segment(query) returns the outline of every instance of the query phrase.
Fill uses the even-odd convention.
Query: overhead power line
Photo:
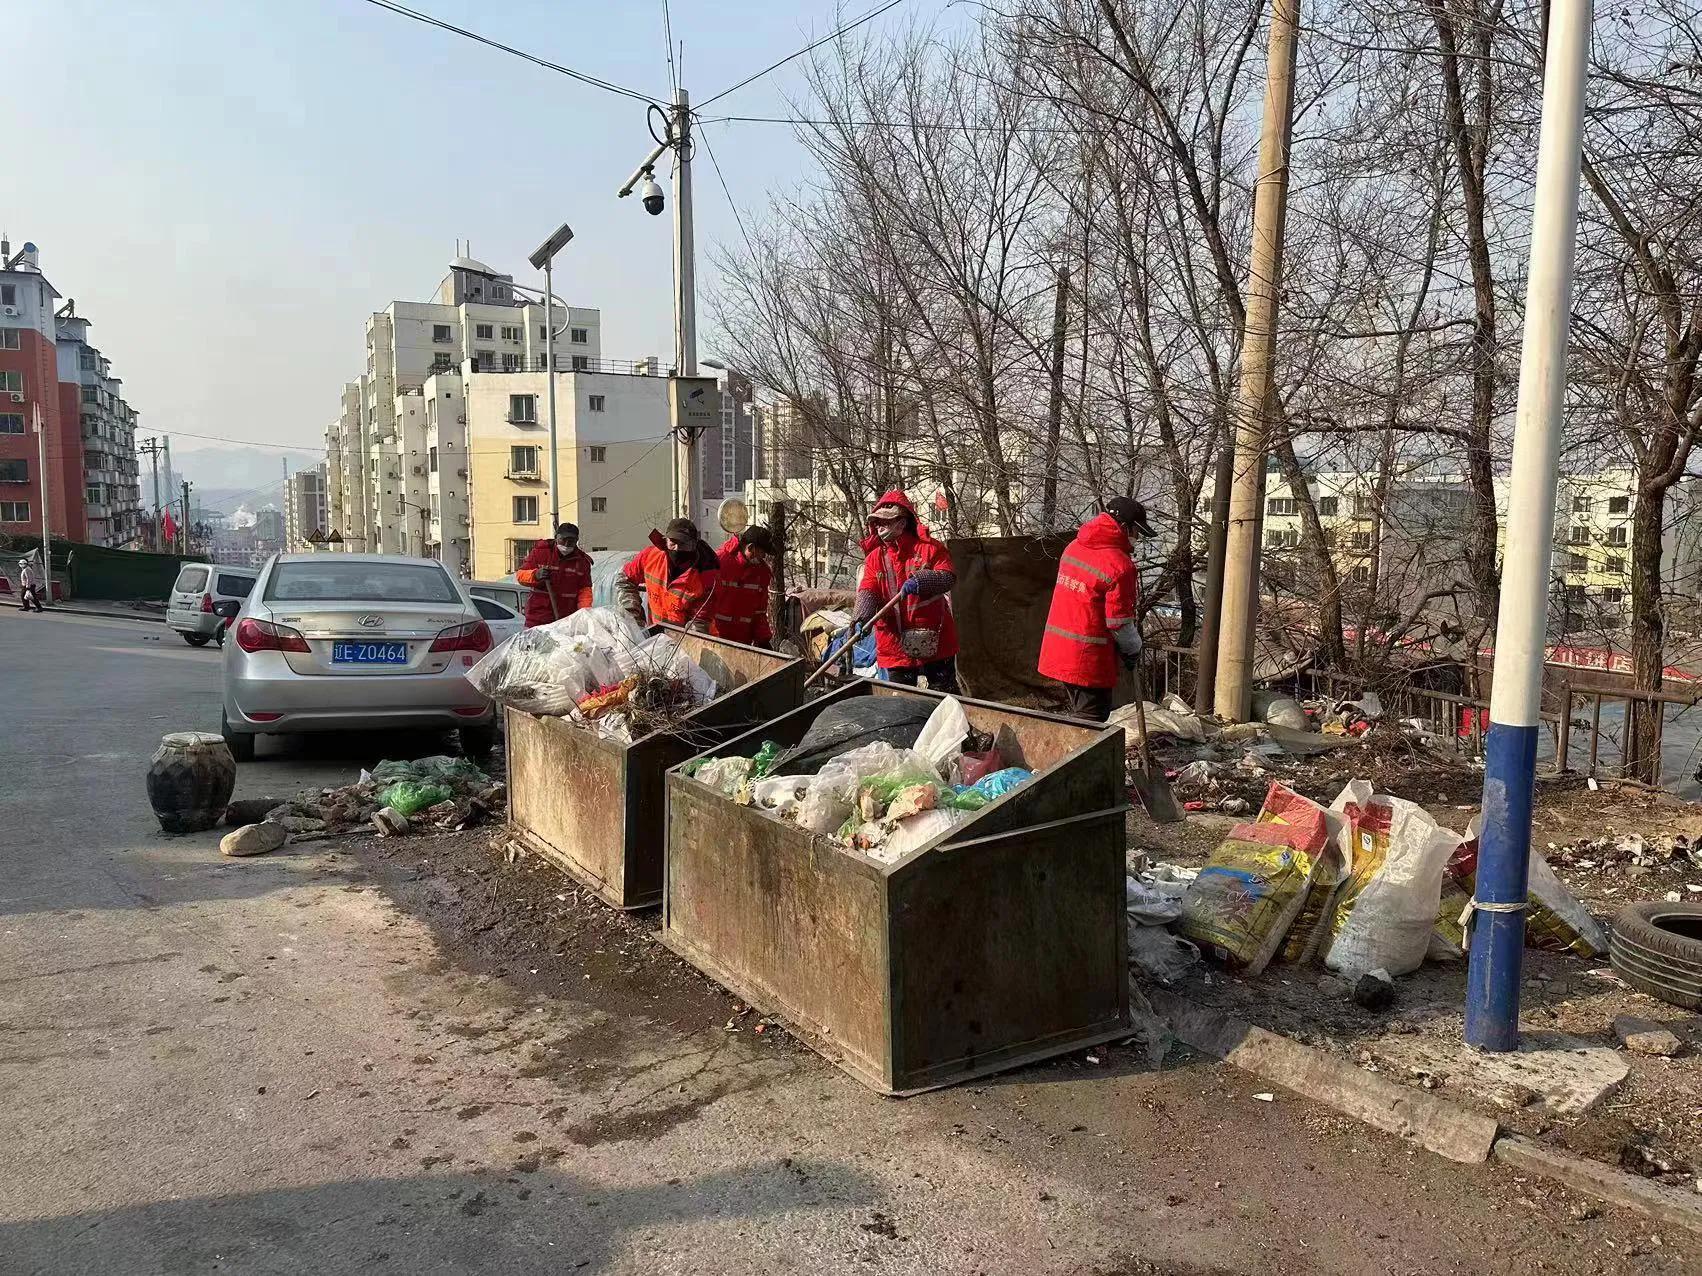
[[[823,37],[812,42],[709,98],[699,105],[698,110],[725,97],[752,83],[791,61],[877,17],[901,4],[905,0],[890,0]]]
[[[391,0],[365,0],[371,5],[466,38],[567,76],[581,83],[649,103],[660,103],[658,98],[573,69],[439,19]]]

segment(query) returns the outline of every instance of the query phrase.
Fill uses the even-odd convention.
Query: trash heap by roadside
[[[1144,975],[1169,983],[1183,976],[1197,951],[1242,974],[1257,975],[1275,960],[1301,965],[1320,963],[1353,986],[1368,979],[1385,986],[1429,960],[1456,960],[1461,956],[1475,881],[1477,834],[1475,822],[1465,835],[1443,827],[1420,805],[1378,791],[1367,780],[1352,780],[1327,808],[1273,780],[1255,819],[1234,825],[1203,867],[1193,872],[1161,864],[1128,879],[1131,961]],[[1540,853],[1532,852],[1527,942],[1532,947],[1596,958],[1607,953],[1607,939],[1599,925],[1553,874]],[[1156,925],[1174,933],[1163,939],[1148,933]]]
[[[851,699],[823,710],[797,745],[787,751],[768,740],[754,757],[703,758],[687,767],[693,778],[738,802],[831,839],[835,845],[888,863],[897,861],[1030,779],[1029,770],[1009,764],[996,739],[972,727],[960,702],[949,697],[931,709],[926,700],[870,696]]]
[[[457,831],[500,818],[506,801],[505,786],[466,758],[437,755],[410,761],[382,761],[355,782],[276,804],[264,813],[263,821],[278,825],[295,840],[341,835],[369,825],[386,836],[431,829]]]
[[[656,732],[682,730],[691,712],[714,699],[719,688],[668,632],[647,636],[625,612],[615,606],[583,609],[562,620],[524,630],[482,657],[465,675],[482,694],[503,705],[541,716],[553,716],[624,744]]]

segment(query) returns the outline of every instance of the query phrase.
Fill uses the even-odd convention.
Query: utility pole
[[[43,587],[50,602],[53,598],[51,574],[50,523],[50,511],[49,492],[51,486],[47,462],[47,443],[44,417],[39,402],[32,402],[32,408],[38,440],[39,457],[38,468],[38,485],[40,496],[41,555],[43,574]]]
[[[163,437],[166,490],[169,492],[173,479],[173,472],[171,463],[170,444],[169,435]],[[178,546],[174,543],[171,549],[176,550]],[[172,502],[168,500],[166,504],[167,509]]]
[[[1516,1050],[1536,753],[1538,738],[1557,467],[1563,417],[1569,320],[1572,299],[1583,118],[1592,14],[1591,0],[1565,0],[1550,7],[1515,435],[1485,768],[1484,815],[1472,919],[1464,1030],[1468,1044],[1496,1052]]]
[[[1214,711],[1218,649],[1220,640],[1230,495],[1234,474],[1234,442],[1232,432],[1219,441],[1215,463],[1208,535],[1202,618],[1197,650],[1194,706],[1197,713],[1204,715]]]
[[[1216,677],[1215,710],[1220,718],[1245,720],[1250,707],[1259,593],[1260,532],[1266,456],[1274,395],[1274,350],[1279,308],[1300,0],[1274,0],[1269,34],[1268,71],[1253,218],[1250,273],[1245,314],[1236,432],[1227,532]]]
[[[158,439],[150,436],[137,450],[150,456],[152,465],[153,485],[153,527],[150,542],[154,550],[160,548],[159,539],[160,495],[159,456],[160,448]]]
[[[528,259],[534,267],[543,269],[545,279],[544,302],[545,309],[546,373],[548,426],[550,518],[549,532],[552,537],[560,522],[559,471],[554,343],[557,330],[554,320],[553,256],[573,238],[572,228],[564,222]]]
[[[188,553],[193,543],[191,535],[190,514],[190,482],[184,479],[181,483],[183,511],[183,519],[179,529],[182,543],[182,552]]]

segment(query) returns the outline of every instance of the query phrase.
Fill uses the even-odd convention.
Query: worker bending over
[[[726,542],[717,553],[719,567],[711,608],[709,631],[712,636],[735,642],[767,648],[771,646],[772,636],[768,607],[774,549],[773,537],[765,526],[753,526]]]
[[[901,490],[882,495],[867,523],[868,534],[861,544],[866,552],[853,615],[855,625],[864,624],[896,597],[901,600],[876,623],[877,665],[888,680],[912,686],[923,676],[931,689],[952,693],[958,691],[955,667],[958,641],[948,594],[956,580],[949,552],[920,525],[910,501]]]
[[[1108,501],[1104,511],[1085,522],[1063,552],[1039,656],[1038,672],[1065,684],[1067,714],[1101,722],[1109,718],[1119,662],[1132,669],[1143,647],[1138,625],[1139,575],[1132,558],[1132,538],[1153,536],[1143,504],[1125,496]]]
[[[592,559],[578,547],[579,529],[573,523],[563,522],[556,527],[554,538],[537,540],[515,575],[518,583],[530,589],[525,608],[525,627],[530,628],[564,618],[583,608],[588,609],[594,604],[591,577]]]
[[[640,626],[651,624],[669,624],[707,631],[710,619],[710,603],[720,566],[716,556],[700,539],[697,528],[689,519],[677,518],[668,523],[665,533],[652,530],[649,537],[652,544],[626,565],[616,585],[620,604]]]

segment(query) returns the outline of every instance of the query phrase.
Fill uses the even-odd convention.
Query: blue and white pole
[[[1466,1042],[1491,1052],[1516,1050],[1533,796],[1553,537],[1556,475],[1563,420],[1569,317],[1572,293],[1591,0],[1552,0],[1549,28],[1506,542],[1497,633],[1465,1018]]]

